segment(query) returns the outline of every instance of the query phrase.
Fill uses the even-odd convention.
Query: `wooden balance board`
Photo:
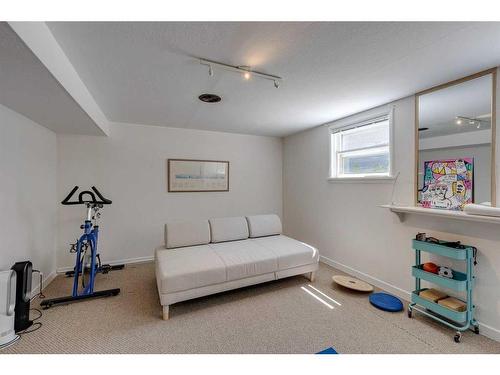
[[[365,282],[349,276],[337,275],[336,275],[332,277],[333,282],[334,282],[346,288],[361,292],[371,292],[373,291],[373,287],[369,284]]]

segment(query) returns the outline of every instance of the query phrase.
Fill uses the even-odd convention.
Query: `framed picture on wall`
[[[168,192],[220,192],[229,191],[229,161],[202,160],[180,159],[167,159],[167,178]]]
[[[474,184],[474,158],[465,158],[461,159],[455,159],[424,161],[424,186],[422,190],[422,206],[426,208],[435,208],[453,210],[462,210],[465,205],[473,202]]]

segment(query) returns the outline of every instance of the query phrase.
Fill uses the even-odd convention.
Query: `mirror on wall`
[[[416,96],[417,156],[417,203],[426,208],[432,208],[454,210],[462,210],[466,203],[482,203],[495,205],[494,170],[494,140],[495,114],[493,101],[496,76],[495,71],[487,71],[422,92]]]

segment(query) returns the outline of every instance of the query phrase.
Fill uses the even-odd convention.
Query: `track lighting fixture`
[[[257,77],[273,81],[275,88],[279,88],[283,78],[277,76],[256,71],[252,70],[250,66],[235,66],[214,61],[210,60],[203,59],[199,59],[200,64],[208,66],[208,73],[211,78],[214,74],[213,69],[216,68],[220,68],[226,70],[231,71],[242,74],[243,78],[248,81],[253,77]]]
[[[471,118],[463,116],[457,116],[455,122],[457,125],[461,125],[465,122],[463,121],[467,121],[467,124],[472,126],[476,126],[477,129],[480,129],[482,124],[483,120],[476,118]]]

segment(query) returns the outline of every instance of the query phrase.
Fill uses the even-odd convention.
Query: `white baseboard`
[[[497,329],[487,325],[480,322],[478,322],[478,323],[480,327],[480,334],[481,334],[489,338],[500,342],[500,330]]]
[[[324,256],[320,256],[320,261],[330,266],[370,283],[407,301],[410,301],[411,292],[404,290],[386,282],[338,262]],[[500,342],[500,330],[480,322],[478,322],[480,329],[480,334],[481,334],[489,338]]]
[[[362,280],[374,285],[399,297],[406,301],[410,301],[411,292],[407,291],[374,277],[338,262],[324,256],[320,256],[320,261],[324,263],[356,277]]]
[[[120,264],[128,264],[143,263],[150,262],[154,260],[154,256],[148,256],[144,257],[141,257],[124,259],[120,260],[108,261],[103,261],[103,264],[117,265]],[[73,270],[74,266],[69,266],[65,267],[59,267],[56,271],[58,274]]]

